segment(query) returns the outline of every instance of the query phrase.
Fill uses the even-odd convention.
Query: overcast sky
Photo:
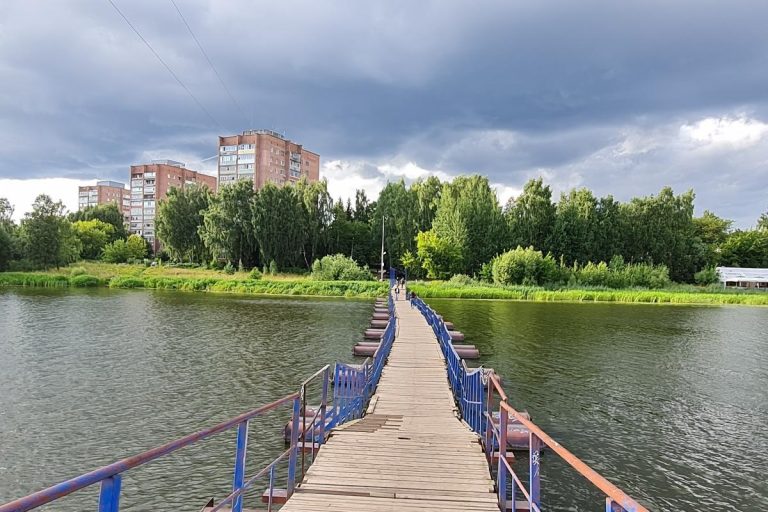
[[[196,44],[170,0],[112,0],[198,100],[199,104],[185,91],[106,0],[31,0],[5,3],[0,11],[0,196],[9,196],[21,216],[37,193],[46,192],[76,209],[77,185],[100,179],[127,180],[129,165],[163,157],[187,162],[188,167],[215,173],[217,137],[253,128],[276,129],[321,155],[321,176],[327,177],[333,195],[347,197],[358,187],[375,196],[387,181],[436,174],[443,179],[469,172],[488,175],[503,200],[519,192],[526,180],[542,175],[557,193],[580,185],[621,199],[656,193],[664,185],[697,192],[697,213],[709,208],[747,228],[768,205],[768,2],[763,0],[511,1],[262,2],[257,0],[174,0],[231,93],[231,98]]]

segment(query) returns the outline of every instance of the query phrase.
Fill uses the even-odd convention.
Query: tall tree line
[[[611,196],[598,197],[585,188],[568,191],[555,200],[550,187],[540,178],[526,183],[521,194],[502,205],[486,177],[471,175],[444,182],[433,176],[408,185],[403,180],[387,184],[375,200],[359,189],[350,200],[332,199],[325,181],[310,183],[305,180],[287,188],[269,185],[255,192],[249,180],[222,187],[217,194],[198,186],[172,190],[158,205],[156,232],[171,259],[203,263],[213,260],[247,268],[274,265],[281,269],[310,268],[314,261],[326,255],[343,254],[376,269],[380,265],[383,227],[384,265],[406,267],[412,275],[443,279],[455,274],[480,275],[494,256],[517,247],[531,247],[551,255],[565,265],[607,261],[619,255],[628,263],[666,264],[673,281],[691,281],[695,271],[714,265],[768,267],[768,211],[760,216],[754,229],[732,231],[732,222],[708,211],[694,218],[694,191],[676,194],[667,186],[656,194],[619,202]],[[12,221],[13,207],[0,198],[0,269],[8,268],[11,260],[25,259],[40,267],[63,265],[75,259],[99,257],[105,245],[126,238],[120,212],[112,205],[65,216],[63,206],[42,195],[19,226]]]

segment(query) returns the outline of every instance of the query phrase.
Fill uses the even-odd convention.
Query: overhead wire
[[[138,30],[112,0],[107,0],[121,17],[149,49],[158,60],[178,83],[188,94],[196,104],[219,129],[224,130],[222,126],[210,112],[205,107],[165,61],[162,58],[152,46],[142,35]]]
[[[177,12],[205,59],[216,76],[225,92],[238,112],[244,115],[245,111],[233,95],[229,89],[202,45],[189,24],[175,1],[176,0],[169,0]]]

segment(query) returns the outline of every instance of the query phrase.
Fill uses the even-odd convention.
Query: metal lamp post
[[[382,215],[382,227],[381,250],[381,258],[380,277],[380,281],[384,281],[384,257],[385,253],[384,248],[384,224],[386,217],[385,215]]]

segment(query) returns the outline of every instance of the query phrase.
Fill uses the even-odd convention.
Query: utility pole
[[[384,257],[385,253],[384,248],[384,223],[386,216],[382,214],[382,228],[381,251],[381,262],[380,277],[380,281],[384,281]]]

